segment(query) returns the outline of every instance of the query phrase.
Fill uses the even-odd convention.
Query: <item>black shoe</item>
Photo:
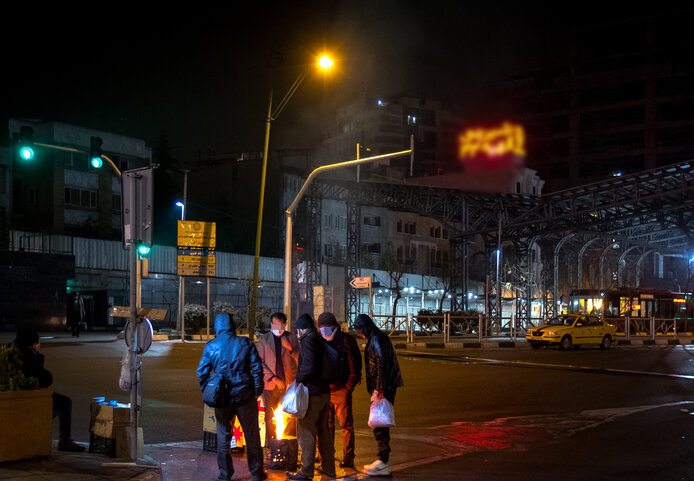
[[[310,481],[313,479],[304,475],[301,471],[295,472],[297,473],[286,472],[286,479],[298,481]]]
[[[252,477],[252,481],[263,481],[267,479],[268,477],[268,475],[266,471],[263,471],[261,475]]]
[[[66,441],[60,441],[58,444],[58,450],[68,452],[85,452],[85,447],[76,443],[71,439],[70,439]]]

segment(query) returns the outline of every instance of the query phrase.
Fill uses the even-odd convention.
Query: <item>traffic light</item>
[[[99,137],[92,136],[90,139],[90,147],[89,154],[90,164],[94,169],[98,169],[102,167],[103,163],[102,157],[103,153],[102,146],[103,140]]]
[[[138,254],[140,258],[145,258],[149,255],[151,250],[151,246],[143,242],[138,242],[137,245],[137,254]]]
[[[19,155],[22,160],[28,161],[33,159],[35,155],[33,144],[33,128],[26,126],[21,126],[18,145],[19,145]]]

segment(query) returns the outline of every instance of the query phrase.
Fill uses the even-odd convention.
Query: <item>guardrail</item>
[[[653,340],[658,336],[671,336],[676,338],[681,332],[688,332],[692,325],[692,318],[659,318],[652,316],[649,318],[634,318],[630,316],[615,318],[605,318],[605,321],[617,325],[617,335],[622,336],[628,341],[632,336],[641,337],[647,337]]]
[[[497,318],[490,318],[480,314],[476,316],[453,316],[449,313],[444,313],[437,315],[424,315],[418,316],[410,314],[404,315],[378,315],[373,317],[375,325],[392,337],[405,335],[408,343],[412,343],[419,339],[431,340],[435,338],[448,342],[452,340],[476,340],[480,342],[484,339],[499,337],[509,338],[513,341],[520,336],[524,336],[525,331],[529,326],[519,326],[516,321],[516,316]]]
[[[392,337],[405,336],[407,343],[413,343],[419,340],[425,340],[442,342],[469,341],[481,342],[491,338],[503,338],[514,342],[519,338],[524,339],[527,330],[544,323],[544,319],[538,318],[523,324],[518,322],[515,315],[498,318],[481,315],[473,316],[454,316],[446,312],[437,315],[377,315],[372,318],[378,327]],[[641,318],[619,317],[621,318],[605,318],[605,321],[617,325],[617,335],[628,340],[633,336],[644,337],[654,339],[658,336],[676,337],[688,327],[694,327],[693,319]]]

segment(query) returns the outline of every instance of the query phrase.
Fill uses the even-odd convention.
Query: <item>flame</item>
[[[286,428],[288,415],[285,414],[281,407],[278,407],[273,413],[273,418],[276,428],[276,439],[283,439],[284,432]]]

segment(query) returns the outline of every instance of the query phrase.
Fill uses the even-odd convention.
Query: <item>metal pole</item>
[[[210,304],[210,277],[207,277],[207,316],[206,335],[206,339],[209,340],[210,322],[211,315]]]
[[[135,243],[134,242],[129,246],[130,266],[130,291],[129,295],[130,299],[130,316],[129,320],[130,328],[127,332],[129,347],[129,355],[130,377],[131,382],[130,391],[130,422],[129,427],[130,457],[133,461],[137,459],[137,389],[137,366],[136,337],[135,335],[137,323],[137,263],[138,263]]]
[[[292,230],[292,213],[288,211],[285,212],[286,218],[285,250],[284,295],[284,312],[287,317],[287,330],[291,330],[291,298],[292,264],[292,239],[293,235]]]
[[[185,287],[185,276],[179,276],[179,292],[178,313],[179,321],[178,323],[181,336],[181,342],[185,342],[185,326],[184,309]],[[187,180],[188,170],[184,170],[183,202],[181,221],[185,221],[185,211],[187,200]]]
[[[272,120],[272,88],[270,91],[268,110],[266,120],[266,128],[264,144],[262,169],[261,171],[260,192],[257,223],[255,245],[253,283],[251,297],[251,306],[248,318],[248,330],[249,338],[253,339],[255,328],[255,319],[257,307],[257,300],[259,277],[259,262],[263,215],[265,186],[270,133],[270,129]]]
[[[292,215],[309,186],[315,177],[323,172],[352,166],[377,160],[388,159],[404,155],[410,153],[410,150],[381,155],[318,167],[311,172],[293,201],[289,207],[285,211],[287,219],[287,233],[285,241],[285,267],[284,290],[284,299],[285,313],[289,321],[291,302],[290,298],[291,292],[291,255],[292,251],[291,246],[291,219]]]

